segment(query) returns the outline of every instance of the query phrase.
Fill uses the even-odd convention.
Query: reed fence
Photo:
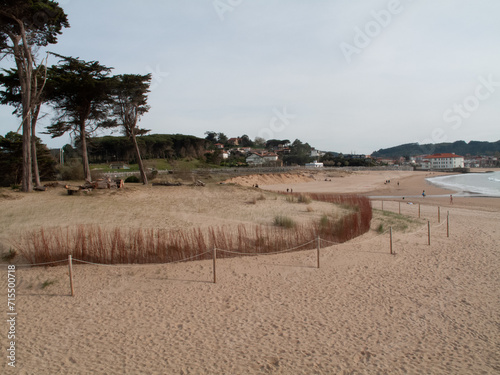
[[[37,230],[28,232],[15,243],[15,248],[29,263],[34,264],[64,260],[70,255],[77,259],[89,262],[105,264],[135,264],[175,262],[184,259],[209,259],[212,255],[206,253],[207,249],[219,248],[224,249],[235,249],[242,254],[265,254],[296,247],[320,236],[329,242],[342,243],[367,232],[370,228],[372,210],[369,198],[353,195],[309,194],[312,199],[350,207],[350,211],[338,220],[316,221],[296,225],[292,230],[271,225],[239,225],[235,227],[216,226],[203,230],[199,228],[174,230],[155,228],[118,228],[106,229],[98,225],[80,225],[66,228],[54,227],[43,227]],[[231,257],[235,254],[225,253],[220,257]],[[314,248],[314,244],[309,245]]]

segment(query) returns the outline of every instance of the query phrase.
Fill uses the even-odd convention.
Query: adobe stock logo
[[[482,76],[478,76],[479,85],[477,85],[473,95],[468,96],[460,103],[454,103],[452,108],[446,110],[443,114],[443,120],[448,123],[452,123],[451,129],[457,130],[461,127],[463,119],[469,118],[473,112],[477,111],[480,106],[481,101],[489,99],[494,92],[496,88],[500,87],[500,81],[495,81],[491,73],[487,79]]]
[[[273,113],[276,115],[271,118],[269,123],[269,127],[261,129],[258,133],[259,137],[269,140],[274,138],[275,134],[284,131],[289,124],[290,126],[290,120],[292,120],[297,116],[294,114],[287,113],[287,109],[285,105],[281,113],[277,108],[273,108]]]
[[[165,78],[169,76],[169,73],[167,72],[162,71],[159,64],[157,64],[155,69],[151,68],[149,65],[144,68],[151,74],[152,78],[152,83],[150,86],[150,90],[153,90],[160,86],[164,79]]]
[[[400,14],[404,9],[404,8],[400,0],[392,0],[388,2],[386,9],[377,11],[373,10],[370,12],[372,19],[365,23],[364,28],[355,27],[354,30],[355,33],[352,44],[343,41],[339,46],[348,64],[352,62],[352,56],[361,54],[363,50],[369,46],[375,38],[379,36],[385,28],[386,29],[391,23],[394,16]]]
[[[233,12],[235,8],[236,8],[242,4],[243,0],[214,0],[213,3],[212,2],[215,11],[219,17],[221,21],[224,21],[224,14],[228,12]]]
[[[500,86],[500,81],[495,81],[493,75],[489,74],[487,78],[480,76],[476,79],[480,82],[476,87],[473,94],[467,96],[460,102],[456,102],[449,108],[444,111],[442,118],[447,123],[447,127],[435,127],[432,131],[429,138],[427,138],[419,142],[424,153],[430,153],[434,152],[434,148],[433,144],[440,143],[448,141],[450,132],[458,130],[462,125],[464,120],[470,118],[474,112],[480,108],[481,103],[491,98],[491,97]],[[423,145],[431,144],[430,149],[428,149]]]

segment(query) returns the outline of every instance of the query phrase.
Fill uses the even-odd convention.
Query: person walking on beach
[[[453,204],[453,197],[454,196],[450,195],[450,204]]]
[[[426,196],[425,191],[426,190],[423,190],[422,195],[424,198]]]

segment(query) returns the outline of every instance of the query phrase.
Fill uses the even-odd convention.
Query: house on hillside
[[[279,161],[278,156],[276,153],[268,152],[252,152],[246,159],[247,164],[250,166],[272,165],[276,165],[281,164],[280,159]]]
[[[214,143],[215,148],[220,150],[224,149],[224,144],[220,143],[216,143],[215,145]]]
[[[317,150],[314,148],[312,148],[310,153],[310,157],[314,158],[318,158],[322,157],[325,153],[321,151]]]
[[[436,153],[438,154],[429,155],[424,158],[430,163],[430,169],[445,169],[464,168],[464,157],[457,155],[453,153]]]
[[[472,156],[474,157],[469,157],[464,163],[466,167],[481,168],[487,168],[496,167],[499,165],[497,157],[489,156]]]

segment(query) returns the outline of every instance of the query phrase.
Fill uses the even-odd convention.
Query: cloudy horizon
[[[49,46],[50,51],[88,61],[95,60],[114,69],[112,74],[153,74],[149,103],[152,110],[142,118],[140,125],[154,133],[174,134],[179,133],[204,137],[206,131],[224,132],[229,138],[246,134],[252,138],[301,140],[320,150],[369,154],[376,150],[408,143],[437,143],[461,140],[496,141],[500,139],[498,121],[500,117],[500,51],[497,47],[500,35],[499,2],[489,1],[443,0],[438,3],[413,0],[331,1],[265,0],[149,1],[141,2],[109,0],[105,2],[65,0],[58,2],[67,14],[71,27],[63,31],[58,44]],[[17,130],[19,120],[11,115],[12,108],[0,106],[1,135]],[[49,147],[59,147],[69,142],[69,138],[54,139],[38,134]],[[50,115],[40,121],[39,133],[50,123]],[[12,59],[0,61],[0,68],[12,68]],[[57,64],[57,58],[50,58],[49,64]]]

